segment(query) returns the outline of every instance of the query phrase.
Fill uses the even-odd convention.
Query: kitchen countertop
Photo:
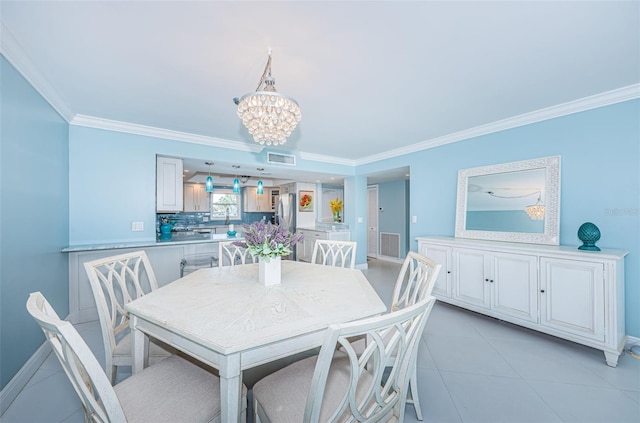
[[[297,227],[296,230],[305,230],[323,232],[348,232],[351,230],[348,228],[344,228],[342,224],[338,224],[334,225],[329,225],[302,227]]]
[[[138,241],[114,243],[93,244],[83,245],[75,245],[66,247],[60,250],[64,253],[73,252],[132,248],[138,248],[162,246],[215,242],[231,240],[243,240],[242,233],[238,233],[235,237],[231,237],[225,234],[183,232],[172,232],[172,238],[167,240],[162,240],[158,237],[155,241]]]

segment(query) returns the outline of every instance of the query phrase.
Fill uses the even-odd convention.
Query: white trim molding
[[[413,153],[447,144],[522,126],[567,115],[589,110],[626,101],[640,98],[640,84],[634,84],[628,86],[576,100],[527,113],[461,131],[381,153],[369,156],[356,160],[356,165],[362,165],[407,154]]]
[[[82,115],[77,115],[70,121],[70,125],[80,126],[146,136],[190,143],[207,145],[217,147],[254,153],[258,153],[262,151],[264,147],[256,144],[249,144],[244,142],[227,140],[219,138],[194,134],[125,122],[105,119]]]
[[[44,99],[68,122],[71,120],[74,114],[70,108],[68,107],[45,77],[39,72],[31,60],[18,43],[11,32],[7,28],[0,20],[0,38],[2,41],[0,44],[0,52],[8,62],[12,64],[19,72]]]

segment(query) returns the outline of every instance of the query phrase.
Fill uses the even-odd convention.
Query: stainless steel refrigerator
[[[292,233],[294,233],[296,229],[296,203],[295,194],[288,193],[279,195],[279,201],[276,216],[276,222],[280,225],[284,226]],[[285,259],[296,260],[296,246],[294,245],[292,249],[292,255],[282,257]]]

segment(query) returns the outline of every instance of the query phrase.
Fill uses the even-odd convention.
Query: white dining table
[[[282,264],[282,280],[280,285],[266,287],[258,282],[258,264],[201,269],[125,305],[131,317],[130,323],[132,336],[133,373],[141,371],[143,366],[145,335],[158,339],[219,370],[221,399],[221,422],[240,421],[243,370],[321,346],[328,325],[356,320],[385,313],[387,308],[360,270],[338,268],[285,260]]]

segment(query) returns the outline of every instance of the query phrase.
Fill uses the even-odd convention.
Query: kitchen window
[[[233,193],[233,190],[218,189],[216,188],[212,194],[212,204],[210,216],[210,220],[226,219],[226,218],[238,220],[241,218],[240,213],[240,194]]]

